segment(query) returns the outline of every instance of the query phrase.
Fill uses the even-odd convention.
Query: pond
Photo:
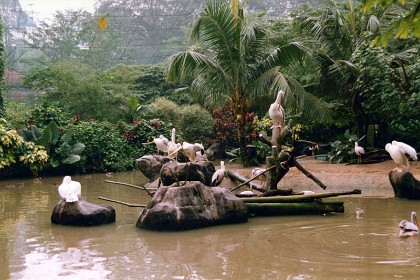
[[[420,272],[420,249],[418,237],[398,238],[398,223],[403,219],[409,219],[411,210],[420,212],[420,201],[411,201],[387,197],[341,197],[329,200],[345,202],[345,213],[321,216],[254,217],[244,224],[218,226],[182,232],[157,232],[138,229],[135,225],[141,209],[117,204],[98,199],[99,196],[137,204],[146,204],[150,199],[145,192],[129,187],[105,183],[106,179],[136,184],[147,182],[139,171],[114,174],[110,179],[104,174],[71,177],[82,183],[82,198],[93,203],[113,206],[116,210],[116,223],[97,227],[73,227],[50,224],[51,212],[59,200],[57,189],[63,177],[53,177],[36,180],[29,179],[0,181],[0,249],[1,255],[0,266],[1,276],[8,279],[226,279],[415,279]],[[363,209],[363,213],[356,216],[356,209]]]

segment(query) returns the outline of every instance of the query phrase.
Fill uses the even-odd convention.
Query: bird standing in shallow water
[[[219,186],[221,182],[222,182],[224,178],[225,168],[224,161],[221,161],[220,164],[220,169],[216,170],[214,174],[212,176],[212,181],[211,185],[212,187]]]
[[[272,128],[277,127],[281,128],[285,126],[285,114],[284,110],[282,106],[282,99],[284,96],[285,92],[281,89],[278,93],[277,97],[275,102],[270,105],[269,110],[269,116],[272,120],[273,124]]]
[[[405,237],[414,236],[418,234],[418,224],[416,214],[417,213],[413,211],[411,214],[411,222],[410,222],[406,220],[401,221],[399,224],[400,231],[399,234],[400,237]]]
[[[397,145],[393,145],[389,143],[385,144],[385,149],[390,155],[393,160],[397,165],[397,166],[394,170],[398,171],[396,172],[401,172],[408,169],[408,160],[403,150]]]
[[[366,153],[365,152],[365,151],[363,147],[359,146],[358,142],[356,140],[355,145],[355,154],[357,155],[358,159],[358,164],[362,163],[361,162],[361,155]]]
[[[70,176],[65,176],[62,183],[58,188],[59,195],[67,202],[74,202],[78,201],[81,195],[81,185],[80,183],[76,181],[72,181]]]

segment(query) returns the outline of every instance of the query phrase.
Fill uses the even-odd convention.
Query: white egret
[[[225,168],[224,161],[221,161],[220,164],[220,169],[216,170],[214,174],[212,176],[212,181],[211,186],[214,187],[220,185],[221,182],[223,181],[225,172]]]
[[[71,177],[69,176],[65,176],[62,183],[58,188],[59,196],[60,194],[61,198],[66,200],[66,202],[74,202],[78,201],[81,195],[81,185],[80,183],[76,181],[72,181]]]
[[[261,176],[258,177],[258,178],[260,182],[261,187],[265,186],[266,182],[266,173],[263,174],[262,173],[266,171],[265,169],[261,168],[253,168],[251,171],[251,178],[253,178],[259,175]],[[250,188],[252,188],[252,184],[250,184]]]
[[[356,140],[355,145],[355,154],[356,154],[358,158],[358,162],[360,165],[361,161],[361,155],[366,153],[365,152],[365,151],[363,147],[359,146],[358,142]]]
[[[274,103],[271,104],[269,108],[269,116],[272,120],[273,124],[272,128],[277,127],[284,127],[285,125],[285,114],[284,110],[282,106],[282,99],[284,95],[285,94],[283,90],[280,90]]]
[[[399,234],[400,237],[405,237],[414,236],[418,234],[418,223],[416,215],[416,212],[413,211],[411,214],[411,222],[410,222],[406,220],[402,220],[399,224],[400,231]]]
[[[198,143],[196,143],[192,144],[187,142],[183,142],[182,147],[181,146],[184,155],[188,158],[190,162],[195,162],[197,154],[195,153],[200,152],[202,156],[203,154],[204,156],[204,148],[202,144]]]
[[[417,153],[415,149],[409,145],[405,143],[396,141],[392,141],[392,145],[394,145],[398,146],[403,150],[405,154],[413,160],[416,161],[418,160],[417,155]]]
[[[385,150],[389,153],[394,162],[397,164],[397,168],[393,169],[396,170],[398,172],[402,172],[404,168],[405,169],[408,169],[408,160],[403,150],[399,146],[390,144],[391,143],[387,143],[385,146]]]

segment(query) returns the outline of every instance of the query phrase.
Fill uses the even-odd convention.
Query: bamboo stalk
[[[133,204],[125,202],[120,201],[107,198],[99,196],[98,195],[98,199],[99,199],[112,202],[124,205],[130,207],[140,207],[144,208],[147,206],[145,205]]]
[[[139,186],[141,187],[132,184],[121,182],[114,181],[108,180],[104,180],[105,182],[110,183],[116,184],[123,185],[138,189],[143,190],[145,190],[150,196],[154,196],[149,192],[149,190],[143,186]]]
[[[263,197],[241,198],[242,201],[246,203],[276,203],[299,202],[310,202],[319,199],[338,196],[343,195],[357,194],[361,194],[360,190],[354,189],[356,190],[350,191],[336,192],[322,193],[310,195],[299,195],[281,196]]]

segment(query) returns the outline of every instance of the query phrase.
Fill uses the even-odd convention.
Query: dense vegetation
[[[280,88],[286,91],[285,109],[300,137],[323,143],[332,143],[334,149],[346,149],[345,157],[332,156],[335,161],[352,160],[354,156],[351,151],[355,140],[363,138],[362,145],[382,148],[387,141],[397,139],[420,148],[420,119],[417,112],[420,107],[420,80],[419,37],[415,28],[395,38],[387,34],[398,31],[394,21],[400,21],[402,15],[418,16],[418,5],[408,1],[404,6],[393,2],[385,8],[365,6],[361,2],[351,1],[344,3],[332,1],[325,7],[300,6],[287,17],[275,18],[248,10],[234,0],[230,6],[224,0],[209,1],[192,22],[192,31],[180,32],[178,37],[183,39],[186,33],[191,35],[191,45],[185,40],[175,49],[168,48],[165,63],[131,65],[102,63],[115,47],[116,37],[101,36],[100,42],[104,47],[85,52],[76,46],[92,32],[92,14],[70,11],[56,15],[56,25],[41,24],[31,43],[43,51],[43,56],[25,60],[33,67],[24,73],[23,86],[37,91],[36,101],[6,100],[0,127],[0,171],[20,170],[20,174],[52,174],[102,172],[128,170],[134,168],[135,159],[143,155],[157,152],[153,145],[142,145],[161,134],[169,138],[172,127],[177,127],[177,141],[201,142],[207,147],[215,141],[232,150],[240,148],[240,156],[245,164],[256,164],[247,157],[245,146],[252,143],[258,147],[258,162],[263,162],[267,149],[256,141],[258,131],[270,132],[270,122],[267,117],[267,109]],[[104,12],[110,3],[104,1],[98,11]],[[110,35],[118,25],[100,32]],[[365,137],[373,127],[374,137]],[[61,39],[63,29],[68,36]]]

